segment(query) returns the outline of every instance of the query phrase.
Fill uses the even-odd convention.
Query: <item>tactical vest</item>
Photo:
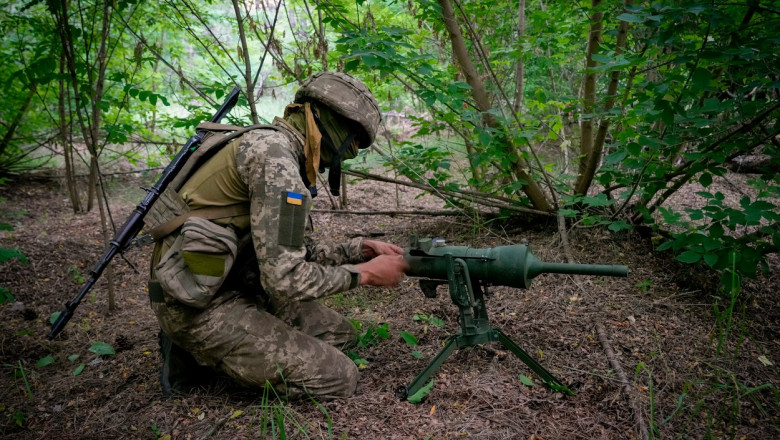
[[[172,297],[191,307],[202,308],[207,306],[231,273],[253,272],[245,268],[233,267],[235,261],[250,261],[255,267],[254,258],[240,256],[247,252],[254,253],[249,234],[236,235],[241,229],[233,220],[249,214],[249,201],[223,206],[207,206],[196,209],[191,208],[180,193],[195,173],[227,146],[244,134],[254,129],[271,129],[282,133],[294,140],[294,135],[281,127],[273,125],[258,125],[242,127],[207,122],[199,125],[196,129],[205,132],[204,140],[150,209],[145,219],[145,230],[156,242],[150,267],[149,295],[153,304],[163,302],[163,289]],[[259,282],[259,273],[252,279],[239,279],[244,284],[251,284],[254,292],[263,292]],[[237,291],[242,286],[233,286]],[[248,227],[248,217],[245,222]]]
[[[224,206],[215,206],[192,210],[179,195],[179,191],[188,179],[204,164],[224,147],[247,132],[257,129],[271,129],[283,132],[279,127],[272,125],[256,125],[244,127],[208,122],[199,124],[196,130],[205,132],[204,140],[198,148],[187,161],[174,179],[150,209],[144,220],[146,232],[157,242],[166,240],[170,246],[170,235],[182,225],[189,217],[197,217],[209,220],[247,215],[249,211],[248,204],[239,204]]]

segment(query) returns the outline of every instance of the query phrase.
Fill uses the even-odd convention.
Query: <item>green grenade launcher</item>
[[[410,268],[406,275],[427,278],[419,281],[421,289],[427,297],[435,297],[437,286],[448,284],[452,301],[459,309],[460,331],[449,338],[440,352],[405,390],[407,396],[413,395],[425,385],[442,364],[456,349],[494,342],[499,342],[533,370],[552,389],[573,395],[569,388],[543,367],[499,329],[490,325],[484,299],[488,286],[499,285],[520,288],[529,288],[532,279],[541,274],[550,273],[626,277],[629,269],[622,265],[603,265],[556,263],[542,262],[533,255],[527,245],[511,245],[488,248],[473,248],[465,246],[447,246],[443,239],[418,239],[412,236],[410,249],[403,255]]]

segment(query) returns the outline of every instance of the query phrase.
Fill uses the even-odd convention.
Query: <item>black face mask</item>
[[[319,172],[324,172],[326,168],[329,169],[328,180],[331,194],[335,196],[340,195],[341,172],[342,162],[347,151],[352,145],[356,137],[356,133],[352,130],[339,147],[335,146],[331,137],[321,122],[316,111],[313,113],[316,124],[322,136],[321,142],[322,150],[326,149],[331,153],[331,163],[327,164],[323,161],[320,162]],[[310,187],[310,192],[312,192],[312,197],[316,197],[316,184]]]

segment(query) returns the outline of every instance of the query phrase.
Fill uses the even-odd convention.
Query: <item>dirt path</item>
[[[401,401],[395,394],[421,371],[458,327],[457,309],[442,286],[436,299],[425,298],[411,277],[396,289],[363,288],[327,299],[327,303],[363,325],[363,330],[387,324],[390,337],[356,352],[366,361],[355,397],[327,402],[297,402],[285,405],[263,399],[262,391],[211,389],[173,398],[162,397],[158,383],[157,325],[148,304],[145,288],[149,249],[133,250],[116,263],[119,311],[108,316],[105,285],[101,282],[84,301],[62,336],[52,343],[45,339],[50,315],[76,294],[80,284],[103,250],[96,213],[73,215],[62,189],[47,183],[11,183],[0,186],[0,221],[12,225],[13,231],[0,231],[0,248],[20,248],[28,262],[13,259],[0,264],[0,286],[9,289],[16,301],[0,305],[0,437],[11,439],[54,438],[277,438],[281,420],[288,438],[418,439],[428,438],[611,439],[635,438],[635,416],[595,329],[601,324],[649,426],[664,437],[727,437],[760,439],[777,438],[780,409],[776,392],[780,346],[777,293],[780,289],[777,259],[773,259],[774,274],[756,281],[747,281],[740,295],[745,305],[744,318],[736,312],[731,335],[719,356],[711,339],[719,334],[712,304],[719,283],[714,274],[693,270],[651,250],[651,243],[635,234],[613,234],[598,230],[581,230],[570,235],[575,258],[584,263],[626,264],[632,269],[627,279],[541,275],[529,290],[495,287],[487,303],[492,321],[556,376],[576,386],[573,398],[545,388],[527,366],[497,344],[459,350],[443,365],[426,400],[416,405]],[[406,246],[410,235],[444,237],[451,244],[486,247],[527,241],[541,260],[566,261],[553,227],[511,221],[477,224],[460,218],[413,216],[349,216],[319,213],[314,215],[315,237],[340,239],[361,233]],[[395,187],[360,181],[349,188],[352,210],[396,209]],[[399,203],[403,210],[440,208],[440,202],[402,188]],[[113,206],[114,220],[120,224],[141,196],[140,190],[125,190]],[[88,350],[98,340],[113,345],[117,354],[100,356]],[[419,345],[411,347],[399,336],[403,330],[416,336]],[[137,182],[116,183],[117,188],[137,188]],[[329,208],[327,198],[317,198],[317,207]],[[51,364],[35,366],[50,355]],[[534,385],[523,385],[526,376]]]

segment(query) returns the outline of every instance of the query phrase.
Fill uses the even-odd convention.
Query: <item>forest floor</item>
[[[627,278],[556,275],[539,275],[528,290],[495,286],[486,304],[493,322],[559,379],[574,386],[575,395],[567,397],[546,387],[526,365],[496,343],[458,350],[443,364],[427,397],[418,405],[401,400],[396,393],[415,378],[459,327],[457,310],[443,286],[434,300],[422,296],[415,279],[407,278],[398,289],[362,288],[329,298],[327,303],[368,329],[386,324],[390,337],[355,352],[365,360],[356,394],[347,400],[284,402],[263,398],[263,391],[211,387],[185,395],[164,397],[159,386],[158,326],[148,303],[146,285],[150,248],[134,249],[115,259],[116,312],[108,314],[107,286],[102,279],[84,300],[60,337],[48,342],[49,318],[74,296],[104,250],[97,212],[74,215],[64,189],[54,182],[10,181],[0,187],[0,222],[12,225],[13,231],[0,231],[0,248],[19,248],[28,261],[13,259],[0,264],[0,286],[8,289],[16,300],[0,305],[0,437],[7,439],[135,438],[139,439],[328,438],[369,439],[638,439],[637,411],[652,434],[667,438],[716,438],[767,439],[780,437],[778,392],[780,355],[780,263],[771,255],[772,274],[745,282],[735,307],[728,337],[718,353],[717,340],[727,323],[717,320],[712,308],[720,294],[718,274],[679,263],[669,254],[654,252],[652,240],[633,232],[612,233],[601,229],[575,229],[568,234],[574,259],[582,263],[626,264],[631,270]],[[536,256],[545,261],[567,261],[554,223],[430,216],[347,215],[317,212],[313,216],[316,238],[343,239],[359,234],[407,246],[410,235],[445,238],[449,244],[482,247],[529,242]],[[442,202],[407,188],[363,180],[349,186],[350,206],[352,210],[439,210]],[[111,206],[114,220],[120,225],[144,194],[138,187],[146,181],[113,181]],[[624,388],[607,356],[606,341],[630,383]],[[109,343],[117,353],[103,356],[89,351],[95,342]],[[403,331],[417,336],[418,346],[410,347],[400,335]],[[328,198],[316,198],[316,208],[330,209]]]

